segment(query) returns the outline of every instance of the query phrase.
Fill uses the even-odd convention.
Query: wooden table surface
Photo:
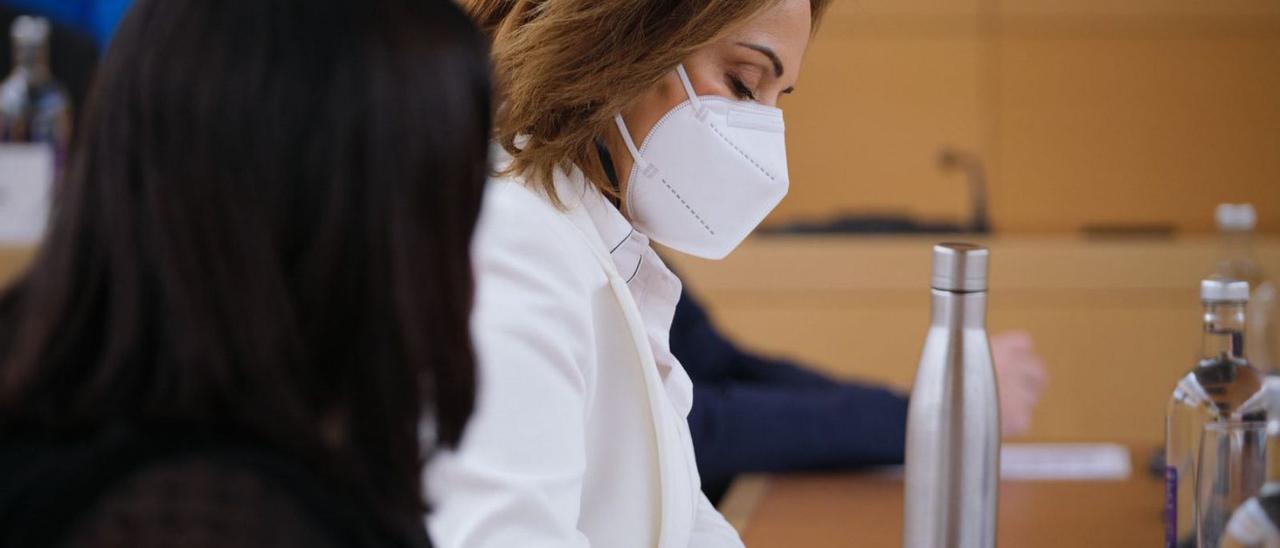
[[[900,473],[877,472],[746,477],[734,486],[721,507],[727,517],[738,527],[748,548],[901,547],[903,500]],[[1129,446],[1134,460],[1130,479],[1122,481],[1003,481],[1000,488],[998,532],[998,545],[1006,548],[1103,547],[1130,547],[1159,546],[1162,541],[1163,483],[1148,472],[1147,460],[1152,453],[1152,446]]]

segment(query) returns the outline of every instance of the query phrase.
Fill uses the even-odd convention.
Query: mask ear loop
[[[637,168],[647,176],[652,176],[656,171],[656,167],[643,158],[635,144],[620,113],[615,115],[614,119],[625,144]]]
[[[696,117],[701,121],[705,121],[708,110],[704,108],[691,83],[683,64],[679,64],[676,68],[677,73],[682,85],[684,88],[691,104],[695,108]]]
[[[656,172],[656,167],[642,157],[621,115],[616,113],[614,119],[626,146],[639,170],[647,176],[653,176]],[[683,64],[679,64],[676,68],[677,74],[689,98],[690,104],[694,107],[697,118],[701,121],[705,121],[707,111],[702,104],[695,92]]]

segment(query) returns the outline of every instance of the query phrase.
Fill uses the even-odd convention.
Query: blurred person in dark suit
[[[157,547],[427,546],[421,466],[436,448],[456,446],[473,407],[476,371],[468,325],[473,287],[469,250],[486,176],[491,110],[486,44],[467,18],[448,0],[224,0],[141,0],[119,29],[93,90],[44,244],[28,269],[0,297],[0,546]]]
[[[840,469],[900,463],[904,461],[907,396],[888,388],[836,379],[789,360],[763,356],[745,350],[722,334],[686,286],[677,306],[670,334],[671,349],[694,381],[695,396],[689,422],[704,491],[713,502],[722,498],[734,477],[741,474]],[[991,340],[1001,401],[1002,429],[1007,437],[1026,432],[1046,379],[1043,362],[1034,350],[1030,336],[1020,331],[995,335]]]

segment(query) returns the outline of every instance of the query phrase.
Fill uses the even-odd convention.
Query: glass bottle
[[[1260,409],[1265,410],[1267,417],[1266,469],[1265,482],[1258,496],[1244,503],[1232,516],[1221,544],[1221,548],[1280,548],[1280,376],[1270,375],[1266,379],[1263,391],[1244,404],[1244,412]]]
[[[1252,239],[1257,219],[1256,211],[1251,204],[1220,204],[1215,215],[1221,239],[1220,252],[1215,271],[1217,275],[1245,281],[1250,284],[1251,291],[1246,330],[1246,345],[1245,354],[1253,365],[1270,374],[1280,372],[1280,320],[1277,316],[1280,303],[1276,284],[1268,278],[1256,259],[1252,244]]]
[[[1195,476],[1198,462],[1200,438],[1205,424],[1211,421],[1244,420],[1266,420],[1264,411],[1241,412],[1242,406],[1262,389],[1264,374],[1248,363],[1244,353],[1246,315],[1245,310],[1249,297],[1248,282],[1220,277],[1212,277],[1201,282],[1201,299],[1204,307],[1202,352],[1197,364],[1177,384],[1168,405],[1166,419],[1166,452],[1165,544],[1167,548],[1178,548],[1195,545]]]
[[[44,17],[18,16],[11,27],[13,66],[11,73],[0,83],[0,142],[19,143],[44,143],[52,146],[56,164],[60,166],[70,143],[72,126],[71,103],[68,92],[52,75],[49,64],[50,23]]]

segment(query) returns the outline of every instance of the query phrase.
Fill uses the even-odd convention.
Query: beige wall
[[[1280,232],[1280,1],[1258,0],[837,0],[810,50],[796,96],[785,99],[794,190],[770,222],[869,209],[905,210],[924,216],[956,218],[969,210],[962,177],[940,173],[934,163],[938,148],[949,144],[980,152],[990,171],[993,214],[997,227],[1017,232],[1073,231],[1089,223],[1169,223],[1189,232],[1210,230],[1212,206],[1223,201],[1251,201],[1259,206],[1264,231]]]

